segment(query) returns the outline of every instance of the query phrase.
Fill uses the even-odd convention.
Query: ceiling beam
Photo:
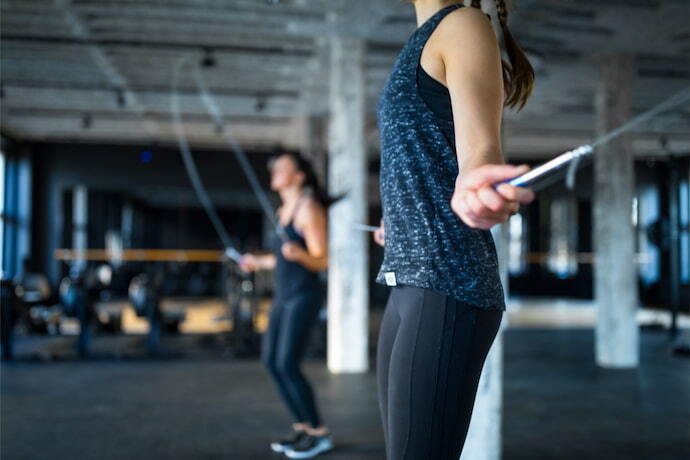
[[[88,47],[88,51],[99,69],[100,69],[111,84],[123,93],[124,102],[132,109],[137,112],[142,119],[143,125],[147,132],[154,137],[158,134],[159,130],[158,126],[153,122],[147,119],[146,114],[146,110],[136,94],[130,90],[127,80],[113,64],[110,59],[97,44],[91,43]],[[71,0],[55,0],[55,5],[62,13],[65,20],[76,39],[86,42],[92,41],[90,32],[79,16],[72,11],[71,6]]]

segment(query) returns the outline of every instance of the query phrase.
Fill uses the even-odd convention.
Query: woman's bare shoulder
[[[442,20],[437,29],[436,34],[442,36],[440,43],[444,43],[448,46],[457,47],[458,43],[465,45],[471,45],[475,46],[484,43],[496,43],[496,37],[491,22],[485,13],[477,8],[469,7],[464,7],[456,10],[450,13]]]

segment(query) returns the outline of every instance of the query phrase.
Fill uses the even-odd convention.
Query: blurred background
[[[355,224],[378,225],[381,212],[378,190],[379,148],[375,114],[377,98],[396,56],[416,26],[413,7],[395,0],[1,0],[1,48],[0,256],[2,263],[1,455],[4,459],[33,458],[271,458],[267,444],[291,423],[258,359],[272,296],[272,273],[244,274],[224,254],[224,245],[198,200],[182,160],[171,101],[177,95],[185,134],[209,198],[239,251],[269,251],[273,229],[228,142],[238,143],[267,191],[269,158],[285,151],[308,156],[331,195],[348,194],[330,220],[331,269],[323,278],[329,289],[305,362],[338,446],[328,457],[347,459],[384,458],[383,438],[378,417],[373,353],[388,288],[372,282],[383,253]],[[494,231],[509,299],[507,319],[485,370],[466,452],[466,459],[690,459],[690,108],[686,102],[664,112],[604,147],[609,159],[582,167],[571,190],[560,180],[539,193],[536,200]],[[503,124],[504,154],[509,162],[536,165],[608,131],[690,85],[690,3],[686,0],[517,0],[509,17],[511,31],[536,68],[535,93],[522,112],[506,111]],[[494,2],[482,1],[483,8],[496,21]],[[180,68],[177,90],[173,90],[173,71]],[[205,100],[196,75],[204,76]],[[221,116],[208,110],[210,97]]]

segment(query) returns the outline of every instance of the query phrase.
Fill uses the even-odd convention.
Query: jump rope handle
[[[590,144],[586,144],[566,152],[547,162],[534,168],[526,173],[516,177],[494,184],[492,188],[497,189],[499,185],[506,183],[513,186],[522,187],[530,187],[550,177],[558,171],[567,166],[577,168],[581,158],[592,153],[593,148]]]

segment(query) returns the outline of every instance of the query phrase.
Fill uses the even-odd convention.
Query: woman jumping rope
[[[318,187],[316,177],[309,162],[295,154],[283,154],[271,162],[271,188],[279,194],[282,202],[278,212],[279,224],[282,228],[283,239],[276,237],[274,253],[264,255],[246,254],[241,258],[240,265],[245,271],[274,270],[274,299],[262,348],[262,359],[274,381],[281,397],[293,418],[293,432],[288,438],[270,443],[272,451],[284,453],[287,457],[298,459],[311,458],[334,447],[328,430],[322,423],[312,387],[299,368],[314,324],[322,305],[322,289],[318,273],[327,268],[327,199]]]
[[[373,238],[384,246],[384,260],[376,281],[392,286],[379,337],[377,363],[379,399],[388,459],[393,460],[442,459],[457,460],[463,449],[482,366],[499,328],[505,306],[494,244],[489,228],[516,213],[520,204],[532,201],[532,191],[498,183],[526,172],[528,168],[505,165],[501,152],[500,129],[503,105],[523,107],[531,93],[534,71],[506,27],[507,12],[504,0],[495,1],[509,62],[502,63],[498,42],[489,18],[480,9],[478,0],[467,8],[459,1],[417,0],[413,2],[418,25],[396,61],[383,90],[378,107],[378,119],[381,142],[381,190],[383,222]]]

